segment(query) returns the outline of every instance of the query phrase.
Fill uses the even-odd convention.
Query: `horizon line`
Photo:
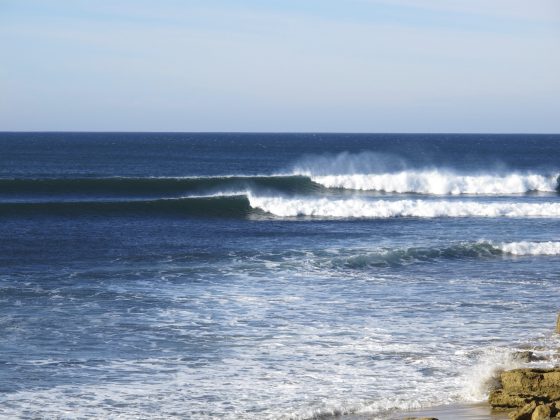
[[[27,133],[42,134],[54,134],[58,133],[67,134],[296,134],[343,135],[560,135],[560,132],[495,132],[491,131],[487,132],[416,132],[411,131],[395,132],[390,132],[378,131],[380,132],[352,131],[180,131],[176,130],[166,131],[153,130],[141,131],[117,130],[0,130],[0,134],[23,134]]]

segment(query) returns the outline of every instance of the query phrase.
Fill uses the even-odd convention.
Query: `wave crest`
[[[479,241],[477,242],[468,242],[441,247],[414,247],[399,249],[383,249],[371,252],[354,254],[350,256],[334,258],[331,263],[336,267],[355,269],[362,269],[370,267],[388,267],[440,260],[488,258],[500,256],[553,256],[560,255],[560,242],[512,242],[496,243],[488,241]]]
[[[442,195],[476,194],[485,195],[496,195],[519,194],[536,191],[543,192],[555,192],[558,188],[558,175],[550,176],[538,174],[525,174],[515,173],[504,175],[463,175],[437,170],[413,171],[415,170],[391,173],[371,174],[321,175],[308,174],[312,181],[325,187],[346,189],[395,193],[412,193]]]
[[[308,177],[314,182],[325,187],[334,188],[392,193],[409,193],[443,195],[475,194],[494,195],[522,194],[535,191],[552,192],[560,190],[560,174],[552,172],[548,173],[509,171],[498,163],[495,168],[469,172],[459,171],[447,167],[415,166],[398,156],[372,152],[352,153],[344,152],[337,155],[329,155],[309,157],[299,162],[294,168],[293,174]]]
[[[497,246],[502,252],[506,254],[519,256],[540,255],[560,255],[560,242],[554,242],[550,241],[546,242],[534,242],[522,241],[520,242],[504,243]]]
[[[274,196],[259,196],[248,194],[249,202],[252,208],[258,209],[279,217],[294,217],[303,216],[329,218],[384,218],[407,217],[429,218],[444,217],[509,217],[514,218],[533,217],[560,218],[560,203],[526,203],[504,202],[490,202],[486,203],[466,201],[420,200],[371,200],[355,198],[349,199],[303,198],[290,198]]]

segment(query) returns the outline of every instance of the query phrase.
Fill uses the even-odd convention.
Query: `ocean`
[[[531,348],[537,355],[554,356],[560,341],[552,332],[560,303],[560,135],[283,134],[93,133],[0,133],[0,416],[4,418],[308,418],[344,414],[362,414],[383,420],[399,410],[482,401],[496,369],[521,365],[514,352]]]

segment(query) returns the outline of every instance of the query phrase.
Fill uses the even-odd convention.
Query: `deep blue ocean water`
[[[560,303],[560,135],[448,135],[81,133],[0,133],[0,417],[246,418],[309,418],[327,414],[364,413],[386,419],[395,410],[484,399],[487,382],[497,368],[515,366],[514,351],[527,348],[552,356],[560,341],[551,333]]]

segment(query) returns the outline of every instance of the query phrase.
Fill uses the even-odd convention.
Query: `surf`
[[[416,247],[385,249],[380,249],[367,252],[354,251],[350,256],[336,257],[331,260],[332,267],[346,269],[362,269],[376,267],[391,267],[426,262],[506,257],[551,256],[560,256],[560,242],[547,241],[541,242],[522,241],[518,242],[495,242],[482,240],[475,242],[464,242],[445,246],[425,247]]]
[[[546,175],[531,173],[526,174],[516,173],[501,175],[482,174],[478,175],[462,175],[451,172],[433,169],[435,170],[414,170],[391,173],[366,174],[328,175],[308,175],[312,181],[327,188],[334,188],[367,191],[374,191],[390,193],[409,193],[439,195],[502,195],[523,194],[533,192],[544,192],[551,193],[558,190],[558,175]]]
[[[399,156],[372,152],[352,153],[345,152],[335,155],[309,156],[294,165],[291,172],[295,175],[309,177],[311,181],[327,188],[402,194],[459,195],[465,194],[480,195],[501,195],[524,194],[534,192],[554,193],[560,191],[560,173],[556,171],[535,169],[526,171],[511,170],[497,163],[494,168],[488,166],[480,169],[460,170],[456,168],[431,164],[426,162],[419,166]]]
[[[282,218],[307,217],[340,219],[349,218],[359,218],[382,219],[407,217],[416,218],[449,218],[453,217],[518,218],[532,217],[553,218],[560,218],[560,203],[556,202],[529,203],[512,201],[502,202],[491,202],[444,200],[397,200],[353,198],[294,198],[275,196],[260,196],[248,193],[248,199],[251,207]]]

